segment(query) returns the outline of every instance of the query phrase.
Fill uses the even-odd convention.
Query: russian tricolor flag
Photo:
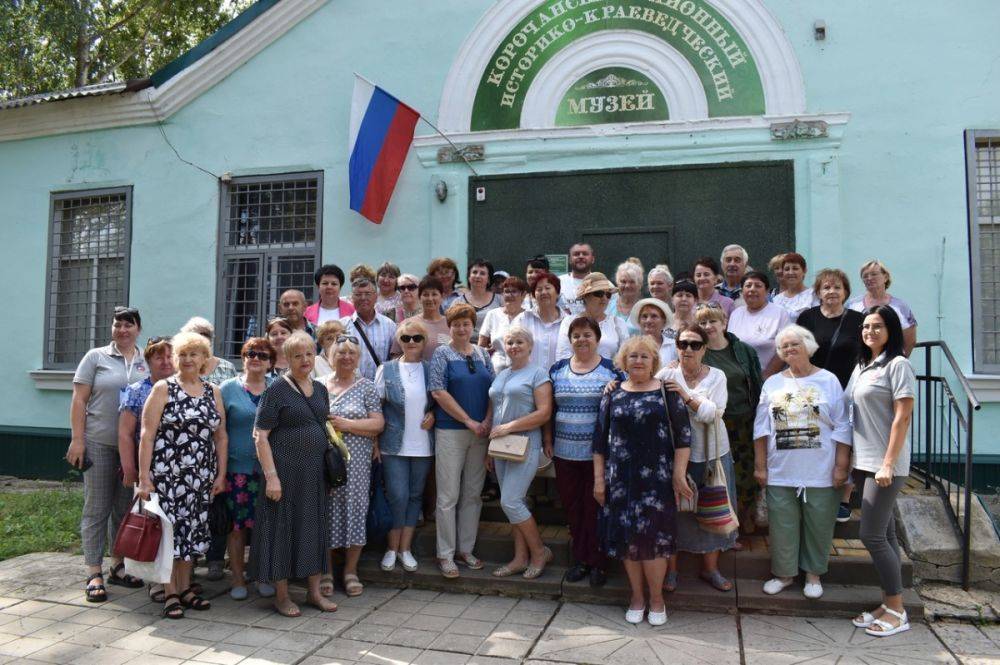
[[[375,223],[381,223],[410,146],[419,114],[379,87],[356,75],[351,110],[349,173],[350,187],[350,207]]]

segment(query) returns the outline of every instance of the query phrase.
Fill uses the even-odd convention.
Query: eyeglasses
[[[521,295],[523,292],[519,290],[515,289],[505,289],[501,292],[505,295]]]
[[[423,335],[419,334],[411,335],[403,334],[399,336],[402,343],[420,343],[424,342],[425,338]]]
[[[245,358],[249,359],[270,360],[271,358],[270,353],[262,351],[250,350],[243,354]]]
[[[696,310],[705,309],[716,309],[721,310],[722,308],[720,304],[711,300],[710,302],[705,302],[697,304]]]
[[[606,298],[610,298],[611,294],[609,291],[600,290],[596,291],[593,291],[585,295],[592,296],[601,299]]]
[[[398,290],[403,291],[414,291],[418,289],[418,285],[412,284],[404,284],[398,286]]]
[[[359,341],[357,337],[352,335],[341,335],[336,338],[335,343],[339,344],[345,342],[352,343],[358,345]]]
[[[138,315],[139,313],[138,309],[133,307],[121,306],[116,306],[114,309],[114,314],[117,315],[125,314],[132,315]]]
[[[476,368],[475,363],[472,356],[470,355],[468,356],[464,356],[468,370],[470,374],[476,374]]]
[[[697,351],[701,350],[705,345],[703,341],[678,340],[676,343],[677,348],[681,350],[689,350]]]
[[[169,344],[171,341],[171,337],[165,336],[156,336],[148,338],[146,345],[146,349],[157,344],[165,342]]]

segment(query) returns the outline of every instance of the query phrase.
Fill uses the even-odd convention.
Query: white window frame
[[[983,286],[981,279],[982,271],[982,262],[978,191],[979,167],[977,156],[978,145],[988,140],[1000,150],[1000,129],[994,130],[966,130],[965,135],[967,187],[967,203],[969,230],[969,243],[972,325],[973,369],[975,374],[986,375],[1000,375],[1000,356],[993,363],[984,357],[985,347],[985,333],[982,316]],[[1000,194],[1000,169],[996,174],[996,187]],[[993,268],[1000,269],[1000,263]],[[996,304],[1000,307],[1000,297]]]

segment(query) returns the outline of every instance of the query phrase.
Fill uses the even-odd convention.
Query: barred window
[[[974,371],[986,373],[1000,373],[1000,130],[988,131],[970,131],[966,133],[968,193],[972,268],[974,349]]]
[[[69,369],[75,367],[88,349],[108,342],[114,306],[127,304],[131,214],[131,188],[118,188],[55,194],[51,196],[50,233],[47,290],[45,358],[44,367],[51,369]]]
[[[306,173],[258,177],[236,178],[223,186],[220,232],[220,272],[217,321],[221,322],[217,353],[225,358],[238,359],[242,345],[246,338],[263,334],[267,318],[276,314],[278,299],[283,291],[294,288],[303,291],[310,302],[314,296],[313,274],[319,264],[322,206],[322,173]]]

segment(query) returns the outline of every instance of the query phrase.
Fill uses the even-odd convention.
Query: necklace
[[[402,361],[401,364],[406,371],[408,379],[414,379],[421,370],[423,366],[419,360],[414,362]]]
[[[681,368],[682,372],[682,375],[686,382],[690,383],[692,381],[699,381],[702,379],[706,369],[708,369],[703,365],[699,365],[698,371],[693,374],[690,374],[684,371],[683,367]]]

